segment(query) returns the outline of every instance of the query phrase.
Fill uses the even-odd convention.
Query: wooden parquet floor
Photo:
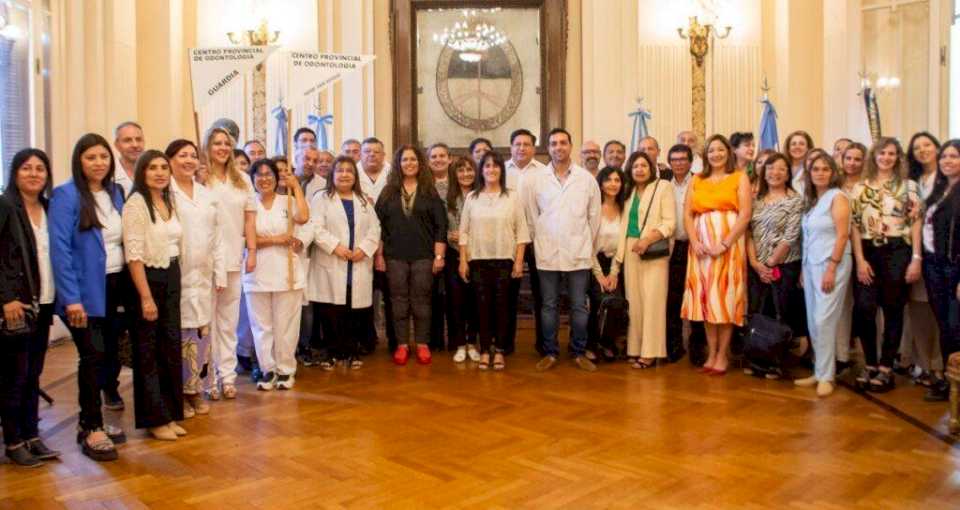
[[[829,399],[818,401],[812,390],[732,373],[720,379],[697,374],[686,361],[648,371],[631,370],[626,364],[603,365],[598,373],[581,373],[566,359],[549,373],[535,373],[529,330],[521,330],[522,350],[509,359],[506,373],[479,373],[472,363],[459,368],[443,354],[430,366],[394,367],[382,351],[368,359],[362,371],[300,369],[294,391],[260,393],[243,377],[238,400],[214,403],[211,415],[185,421],[190,435],[174,443],[154,442],[132,428],[130,372],[124,370],[121,388],[129,408],[122,413],[106,412],[107,420],[122,424],[130,437],[117,463],[95,464],[81,455],[73,442],[76,410],[75,349],[70,342],[50,350],[43,384],[57,401],[53,407],[42,406],[42,435],[65,454],[61,461],[30,471],[0,463],[0,508],[169,508],[173,509],[362,508],[647,508],[690,509],[739,508],[843,509],[856,508],[960,508],[960,452],[866,398],[842,388]],[[921,390],[906,386],[883,398],[920,421],[944,431],[945,405],[920,402]]]

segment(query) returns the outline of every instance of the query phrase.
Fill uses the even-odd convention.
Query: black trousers
[[[477,309],[475,289],[472,282],[464,282],[459,274],[459,263],[460,259],[458,250],[447,248],[444,272],[446,296],[446,312],[449,350],[454,350],[468,343],[475,344],[477,333]]]
[[[510,320],[508,295],[510,290],[511,276],[513,261],[508,259],[476,260],[470,261],[471,278],[476,290],[478,326],[480,348],[482,352],[490,352],[492,348],[497,352],[503,352],[510,334],[509,327],[517,322]]]
[[[115,315],[115,319],[107,322],[106,326],[110,331],[105,331],[103,360],[98,377],[98,382],[101,390],[111,393],[117,393],[119,384],[119,376],[122,367],[119,355],[119,339],[125,331],[132,340],[136,325],[136,321],[139,316],[139,297],[126,266],[122,271],[107,275],[106,284],[108,289],[107,296],[107,307],[112,312],[121,307],[124,309]]]
[[[539,276],[533,244],[532,243],[527,246],[525,252],[524,259],[527,265],[528,272],[533,301],[533,313],[536,337],[535,346],[538,353],[544,354],[544,337],[540,311],[544,308]],[[510,329],[513,333],[507,345],[507,352],[513,352],[514,349],[519,296],[522,278],[514,283],[510,293],[511,303],[510,309],[513,325]]]
[[[748,272],[748,314],[761,313],[769,317],[779,317],[780,322],[789,326],[795,337],[807,335],[807,328],[803,325],[806,321],[805,306],[801,308],[796,305],[794,295],[799,285],[802,262],[798,261],[778,265],[782,277],[777,281],[770,284],[765,284],[751,266]]]
[[[393,310],[389,282],[386,272],[374,271],[373,284],[373,288],[380,291],[383,299],[385,332],[387,339],[389,352],[392,353],[398,345],[394,323]],[[368,315],[366,321],[368,325],[364,348],[369,352],[373,352],[378,342],[373,310],[377,305],[376,301],[367,313]]]
[[[152,296],[158,311],[158,317],[154,322],[143,318],[142,307],[138,305],[138,321],[133,340],[133,368],[135,415],[135,428],[152,428],[183,420],[182,352],[180,330],[180,315],[181,273],[177,260],[173,259],[167,269],[146,268],[146,275]]]
[[[902,239],[895,239],[882,246],[874,246],[871,240],[863,240],[862,245],[864,257],[873,269],[874,275],[872,284],[865,285],[856,280],[854,288],[855,313],[853,318],[858,324],[857,329],[861,334],[861,341],[867,365],[891,367],[898,351],[903,329],[904,309],[909,297],[909,285],[905,282],[906,271],[912,257],[912,249]],[[882,344],[878,360],[876,321],[878,308],[884,311],[884,327]]]
[[[596,354],[601,348],[609,349],[615,351],[615,338],[609,335],[609,331],[600,331],[599,324],[599,311],[603,290],[592,273],[590,279],[590,284],[588,292],[589,304],[588,330],[589,334],[586,348]],[[612,259],[599,252],[597,258],[602,271],[605,275],[609,274]],[[618,285],[615,293],[623,297],[624,289],[624,277],[622,271],[618,278]]]
[[[680,315],[685,289],[685,283],[688,260],[689,241],[676,240],[669,262],[669,273],[667,303],[667,322],[666,326],[668,358],[672,361],[680,359],[683,353],[683,320]],[[706,360],[706,336],[703,322],[690,321],[691,332],[688,342],[690,353],[690,361],[696,365],[702,365]]]
[[[429,346],[432,351],[442,351],[447,348],[447,339],[445,335],[445,325],[446,297],[445,280],[444,275],[441,273],[434,276],[431,292],[431,305],[432,311]]]
[[[945,257],[938,256],[931,253],[925,253],[923,261],[923,274],[929,300],[938,324],[943,367],[947,367],[947,361],[951,353],[960,351],[960,302],[957,297],[957,288],[960,283],[960,262],[952,262]]]
[[[370,312],[370,308],[352,308],[352,286],[347,286],[345,305],[339,305],[328,303],[313,303],[315,319],[321,319],[322,324],[329,354],[339,360],[344,360],[358,357],[360,344],[366,332],[366,326],[363,322]]]
[[[83,328],[69,328],[73,340],[78,350],[78,399],[80,407],[79,426],[81,430],[92,430],[103,426],[100,391],[106,386],[104,380],[114,381],[113,368],[104,369],[108,359],[117,359],[118,347],[118,337],[124,319],[118,309],[120,302],[129,303],[132,311],[139,307],[139,300],[130,300],[123,280],[130,278],[125,270],[118,273],[114,273],[106,275],[105,313],[103,317],[88,317],[87,326]],[[119,373],[119,361],[116,366]]]
[[[53,311],[53,304],[41,305],[34,334],[0,339],[0,425],[2,425],[4,442],[8,447],[39,436],[38,429],[39,379],[43,369]]]

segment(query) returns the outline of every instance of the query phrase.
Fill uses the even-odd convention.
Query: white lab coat
[[[171,180],[175,209],[184,225],[180,257],[181,283],[181,326],[185,329],[197,328],[209,325],[211,321],[213,298],[213,286],[227,287],[227,277],[223,246],[220,236],[217,196],[200,183],[194,183],[193,198],[189,197],[180,189],[175,180]]]
[[[308,301],[342,305],[346,305],[347,271],[348,262],[332,254],[338,245],[349,247],[349,227],[345,211],[339,195],[328,196],[324,191],[315,195],[310,207],[316,248],[312,251],[307,289]],[[353,196],[355,225],[354,247],[362,250],[367,256],[363,261],[353,263],[352,280],[352,309],[366,308],[372,306],[373,256],[378,248],[381,234],[379,222],[372,203],[362,204],[359,197]]]

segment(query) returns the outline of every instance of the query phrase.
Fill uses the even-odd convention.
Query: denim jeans
[[[589,313],[587,303],[587,293],[591,273],[589,269],[570,271],[551,271],[540,269],[538,272],[543,303],[540,313],[544,338],[544,355],[559,356],[558,334],[559,316],[558,307],[561,276],[565,276],[570,304],[570,322],[571,326],[570,343],[570,350],[575,357],[584,354],[588,333]]]
[[[949,355],[960,350],[960,302],[957,298],[956,293],[957,286],[960,281],[960,264],[950,261],[943,257],[926,252],[923,259],[923,275],[927,290],[929,301],[937,321],[940,332],[940,342],[943,365],[946,368]]]

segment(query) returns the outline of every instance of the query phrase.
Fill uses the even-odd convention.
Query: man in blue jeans
[[[588,371],[596,371],[596,366],[584,356],[588,332],[587,294],[594,251],[594,245],[600,222],[601,196],[599,186],[591,174],[571,161],[572,139],[569,133],[560,127],[550,131],[548,138],[548,150],[551,160],[549,165],[524,178],[522,197],[533,241],[543,302],[540,312],[544,339],[544,357],[536,364],[539,371],[548,370],[556,364],[559,353],[557,334],[559,320],[558,305],[561,277],[565,277],[570,301],[570,349],[579,368]]]

